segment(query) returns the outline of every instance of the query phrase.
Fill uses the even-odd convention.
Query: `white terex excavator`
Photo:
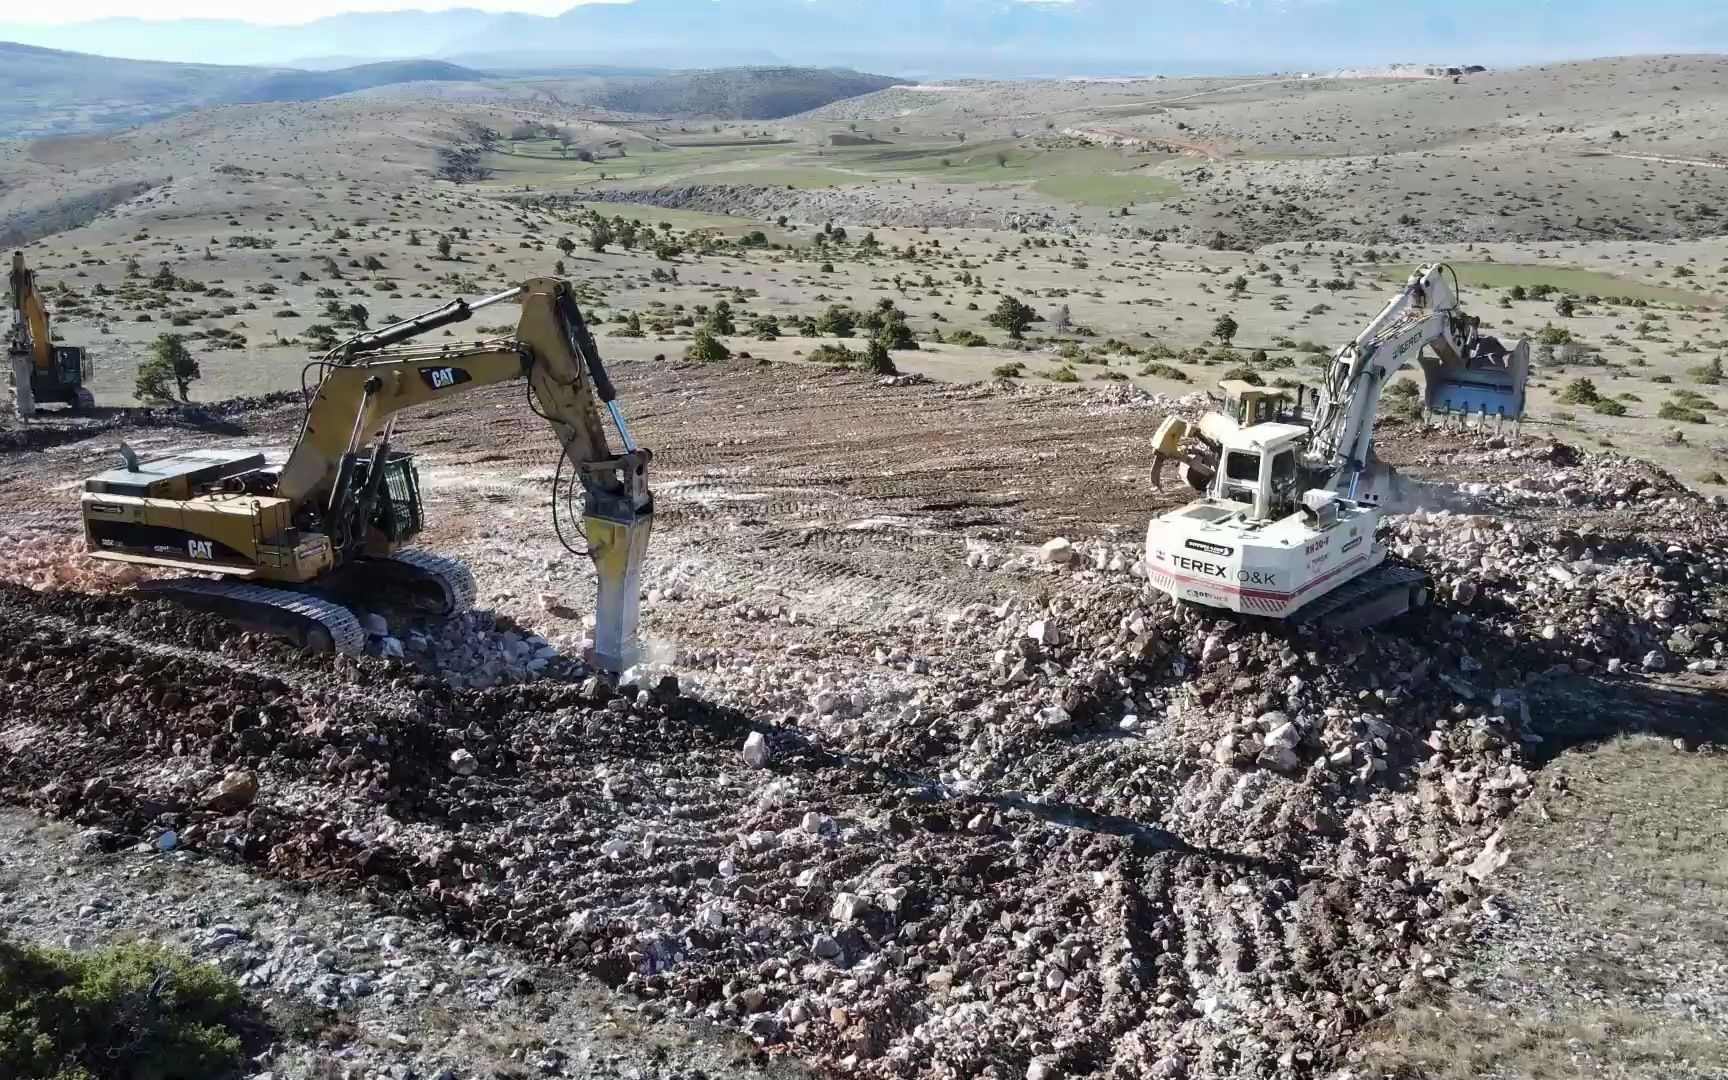
[[[1358,337],[1335,353],[1310,413],[1304,395],[1226,381],[1224,411],[1207,413],[1197,424],[1167,417],[1156,435],[1154,482],[1161,483],[1166,466],[1177,461],[1183,479],[1204,497],[1154,519],[1148,529],[1145,567],[1150,584],[1178,599],[1239,612],[1347,629],[1372,625],[1428,603],[1429,580],[1418,568],[1385,564],[1388,551],[1375,539],[1381,504],[1395,481],[1390,469],[1373,458],[1371,436],[1378,403],[1389,379],[1413,359],[1423,368],[1427,411],[1516,422],[1523,414],[1529,342],[1506,348],[1460,310],[1456,277],[1446,265],[1421,267]]]

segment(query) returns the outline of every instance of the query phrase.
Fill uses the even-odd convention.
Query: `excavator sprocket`
[[[477,596],[477,582],[469,568],[459,560],[416,549],[402,549],[388,561],[410,569],[408,576],[419,589],[434,594],[434,602],[437,606],[436,614],[448,616],[472,609]]]
[[[152,580],[141,585],[144,590],[189,608],[220,616],[248,630],[283,638],[314,652],[336,652],[358,656],[365,652],[366,632],[352,612],[336,603],[309,594],[262,586],[243,581],[185,578]]]

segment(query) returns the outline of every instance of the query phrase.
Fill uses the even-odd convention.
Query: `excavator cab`
[[[1218,384],[1224,395],[1223,413],[1234,419],[1241,428],[1265,422],[1299,424],[1305,420],[1304,403],[1306,392],[1304,387],[1269,387],[1257,385],[1243,380],[1223,380]]]
[[[84,347],[56,345],[53,349],[53,365],[48,370],[37,372],[37,401],[69,400],[78,387],[82,386],[92,373],[92,367],[87,351]]]

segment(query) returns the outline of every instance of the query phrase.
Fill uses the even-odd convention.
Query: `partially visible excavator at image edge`
[[[594,667],[616,675],[634,663],[641,572],[654,514],[646,471],[652,454],[634,444],[597,350],[566,282],[541,277],[471,304],[459,299],[415,318],[357,336],[306,366],[322,376],[309,400],[300,436],[284,463],[274,466],[258,453],[199,449],[147,461],[122,445],[122,465],[86,480],[81,502],[87,550],[93,558],[204,575],[166,577],[144,587],[169,599],[318,651],[363,652],[367,636],[350,605],[396,606],[443,617],[472,606],[477,590],[470,571],[454,559],[407,547],[424,525],[418,477],[411,454],[392,448],[397,414],[492,384],[526,380],[526,405],[554,429],[562,454],[553,489],[553,523],[561,541],[578,554],[564,530],[580,531],[598,572]],[[445,345],[403,344],[491,305],[513,301],[521,307],[514,336]],[[613,453],[595,400],[607,408],[624,448]],[[577,484],[583,493],[579,511],[574,505]]]
[[[87,411],[95,405],[93,397],[85,385],[91,374],[91,361],[83,347],[53,344],[47,307],[33,271],[27,267],[22,251],[14,253],[8,279],[13,319],[8,344],[9,369],[16,415],[23,419],[35,415],[38,405],[60,404],[72,411]]]

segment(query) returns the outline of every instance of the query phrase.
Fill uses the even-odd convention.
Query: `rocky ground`
[[[874,407],[854,377],[767,371],[789,396],[742,417],[700,380],[755,380],[763,370],[739,364],[657,384],[653,370],[626,374],[644,442],[667,446],[644,625],[663,644],[615,690],[581,669],[580,590],[536,555],[545,478],[497,402],[481,395],[443,418],[426,464],[437,547],[472,559],[492,610],[485,623],[420,630],[446,647],[357,660],[312,658],[59,571],[69,523],[30,494],[72,483],[114,435],[10,452],[9,536],[43,561],[0,593],[0,797],[75,826],[97,872],[123,875],[182,861],[352,899],[352,930],[297,929],[285,911],[246,924],[213,898],[188,943],[225,960],[261,993],[300,1003],[323,1022],[383,1006],[415,1010],[454,993],[482,1016],[540,1001],[548,972],[581,977],[598,1006],[656,1031],[715,1024],[775,1059],[857,1076],[1324,1077],[1376,1068],[1367,1030],[1418,1001],[1473,991],[1483,926],[1505,919],[1497,877],[1521,852],[1506,824],[1542,787],[1553,755],[1580,740],[1650,730],[1714,756],[1728,657],[1726,510],[1638,462],[1550,443],[1388,428],[1380,444],[1425,507],[1386,525],[1397,554],[1436,576],[1434,610],[1375,634],[1327,637],[1176,608],[1142,588],[1135,530],[1155,500],[1135,471],[1150,405],[1126,390],[1033,393],[943,386],[893,387],[897,408]],[[356,1052],[356,1068],[480,1069],[411,1029],[418,1049]],[[103,920],[95,880],[47,904],[42,926]],[[269,441],[294,415],[269,403],[231,416],[236,440]],[[383,936],[433,934],[400,970]],[[1697,1022],[1721,1038],[1724,1019],[1712,990]],[[571,1042],[548,1070],[586,1075]],[[543,1037],[516,1064],[548,1072]],[[697,1052],[664,1068],[731,1067]],[[560,660],[536,672],[521,660],[549,646]],[[829,404],[803,413],[791,401],[825,393]]]

